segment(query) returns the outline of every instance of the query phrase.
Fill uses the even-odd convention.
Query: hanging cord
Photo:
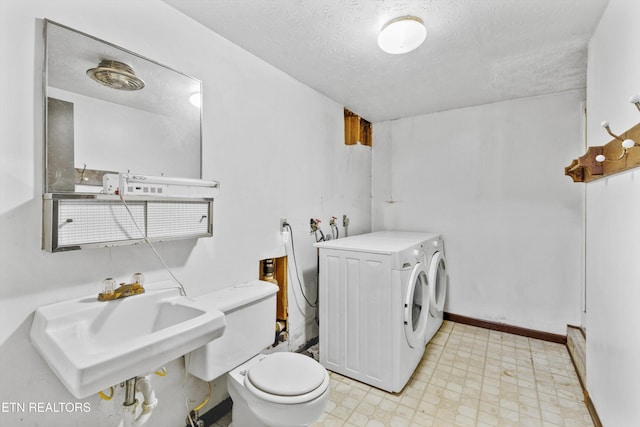
[[[206,396],[204,400],[197,406],[194,409],[190,410],[189,406],[189,401],[187,397],[185,387],[187,383],[189,377],[188,373],[189,367],[191,360],[190,354],[186,354],[184,357],[185,367],[185,371],[182,384],[182,388],[185,406],[187,411],[187,420],[188,424],[192,427],[196,427],[195,423],[198,421],[199,417],[198,413],[209,401],[211,397],[212,391],[210,382],[205,382],[207,383],[208,391]]]
[[[126,209],[133,222],[134,225],[142,237],[145,242],[147,243],[166,270],[177,284],[178,284],[180,289],[183,296],[187,296],[186,290],[181,282],[177,278],[173,273],[169,267],[165,262],[156,249],[146,236],[137,223],[129,207],[121,193],[120,192],[119,197]]]
[[[283,226],[288,228],[291,234],[291,242],[293,257],[296,276],[302,295],[305,301],[310,307],[315,308],[317,307],[318,297],[318,293],[316,293],[316,300],[315,304],[312,304],[305,294],[299,274],[298,269],[296,256],[294,244],[294,239],[292,227],[288,223],[284,222]],[[285,245],[285,253],[286,251],[286,243]]]
[[[194,420],[191,413],[189,402],[185,388],[189,377],[188,373],[189,369],[191,354],[189,353],[184,355],[184,375],[182,381],[182,390],[184,401],[185,406],[187,414],[187,421],[191,427],[195,427]]]

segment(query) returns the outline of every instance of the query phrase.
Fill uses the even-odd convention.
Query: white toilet
[[[226,327],[222,337],[192,352],[187,358],[187,372],[205,381],[210,381],[227,373],[227,387],[233,403],[232,420],[234,427],[293,427],[310,425],[322,415],[328,401],[329,385],[329,376],[325,368],[313,359],[297,353],[283,352],[259,354],[273,342],[275,334],[275,314],[277,286],[265,281],[254,281],[228,288],[198,297],[198,301],[207,303],[225,313]]]

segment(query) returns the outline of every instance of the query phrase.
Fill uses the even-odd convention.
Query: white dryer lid
[[[326,371],[323,366],[310,357],[297,353],[282,352],[284,353],[274,353],[264,359],[249,370],[247,377],[252,384],[258,389],[266,393],[283,396],[296,396],[308,393],[318,388],[324,382]]]

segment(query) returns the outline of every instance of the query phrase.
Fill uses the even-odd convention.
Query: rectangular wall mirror
[[[150,175],[201,179],[201,82],[193,78],[112,44],[45,19],[45,74],[44,79],[45,109],[45,193],[99,193],[102,189],[102,174],[126,172]]]

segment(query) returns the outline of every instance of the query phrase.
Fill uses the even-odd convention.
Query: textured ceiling
[[[234,43],[373,122],[585,87],[587,44],[609,0],[287,0],[286,0],[163,0],[169,4]],[[377,47],[377,34],[385,22],[401,15],[415,15],[423,20],[427,28],[427,40],[416,51],[403,55],[388,55]]]

